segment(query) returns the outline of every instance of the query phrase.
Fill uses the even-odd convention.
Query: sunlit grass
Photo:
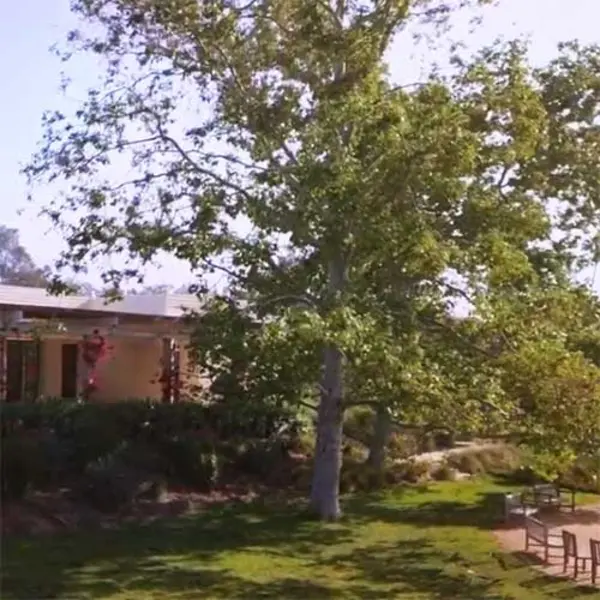
[[[3,584],[2,599],[54,598],[107,599],[162,598],[171,600],[186,598],[226,599],[245,598],[359,598],[417,600],[433,599],[478,600],[490,599],[532,600],[556,598],[600,598],[599,592],[579,590],[566,581],[553,581],[499,551],[490,530],[501,514],[500,485],[487,481],[439,483],[426,488],[401,488],[384,494],[354,496],[345,500],[346,516],[340,523],[324,525],[307,519],[300,506],[272,507],[260,504],[213,509],[201,515],[120,530],[4,540],[2,558]]]

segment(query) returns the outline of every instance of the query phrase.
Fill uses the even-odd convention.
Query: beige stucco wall
[[[99,366],[97,370],[97,379],[98,389],[94,394],[93,399],[107,401],[121,399],[146,398],[160,399],[161,395],[161,388],[158,380],[160,376],[162,347],[160,339],[142,338],[122,338],[109,341],[110,349],[108,355]]]
[[[40,351],[40,373],[41,379],[40,384],[42,395],[49,397],[59,397],[61,393],[62,377],[62,343],[77,343],[77,340],[69,340],[49,339],[42,341]]]
[[[93,399],[99,401],[145,398],[161,399],[161,386],[158,380],[160,376],[162,349],[162,342],[160,338],[107,337],[110,350],[96,370],[98,389],[94,394]],[[62,371],[61,364],[63,343],[80,343],[82,338],[72,338],[64,337],[60,339],[43,339],[41,350],[41,392],[46,397],[60,397],[62,384]],[[204,378],[198,375],[190,365],[184,341],[181,346],[180,373],[185,388],[186,382],[192,379],[194,386],[206,384]]]

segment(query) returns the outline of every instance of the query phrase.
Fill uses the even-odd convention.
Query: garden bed
[[[148,523],[160,518],[194,514],[217,504],[229,504],[237,502],[247,503],[257,498],[263,490],[231,485],[204,493],[192,490],[178,489],[167,490],[160,498],[141,500],[115,513],[107,513],[93,508],[72,498],[69,490],[63,489],[50,492],[34,492],[24,499],[5,502],[2,507],[1,535],[28,535],[49,534],[97,528],[106,529],[114,529],[129,523]]]

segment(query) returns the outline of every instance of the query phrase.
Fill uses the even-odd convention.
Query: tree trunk
[[[330,344],[324,350],[322,387],[317,417],[317,435],[310,500],[312,509],[318,517],[324,520],[336,520],[341,514],[339,499],[340,474],[342,463],[343,392],[343,353],[334,345]],[[329,263],[329,290],[333,300],[338,300],[343,286],[345,273],[343,261],[339,260]]]
[[[367,462],[369,466],[378,472],[383,472],[387,446],[391,432],[391,417],[388,409],[383,405],[379,405],[376,413],[373,434],[369,449],[369,454]]]
[[[342,354],[336,347],[328,347],[325,351],[323,386],[317,417],[317,435],[311,493],[310,499],[312,508],[318,517],[324,520],[336,520],[341,514],[339,502],[339,494],[340,474],[342,462]]]

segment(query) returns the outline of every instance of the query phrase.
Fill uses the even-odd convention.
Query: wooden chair
[[[577,578],[579,571],[579,565],[582,564],[582,570],[586,571],[587,562],[592,558],[588,556],[579,556],[576,536],[572,533],[562,529],[562,535],[564,548],[563,571],[566,574],[569,564],[569,560],[573,558],[574,566],[574,578]]]
[[[596,584],[596,583],[600,569],[600,540],[590,539],[590,546],[591,568],[591,576],[592,584]]]
[[[551,533],[549,527],[540,520],[530,516],[525,516],[525,550],[528,551],[531,546],[535,545],[543,548],[544,556],[544,562],[548,564],[549,558],[549,553],[550,549],[564,549],[564,545],[563,538],[558,534]]]

